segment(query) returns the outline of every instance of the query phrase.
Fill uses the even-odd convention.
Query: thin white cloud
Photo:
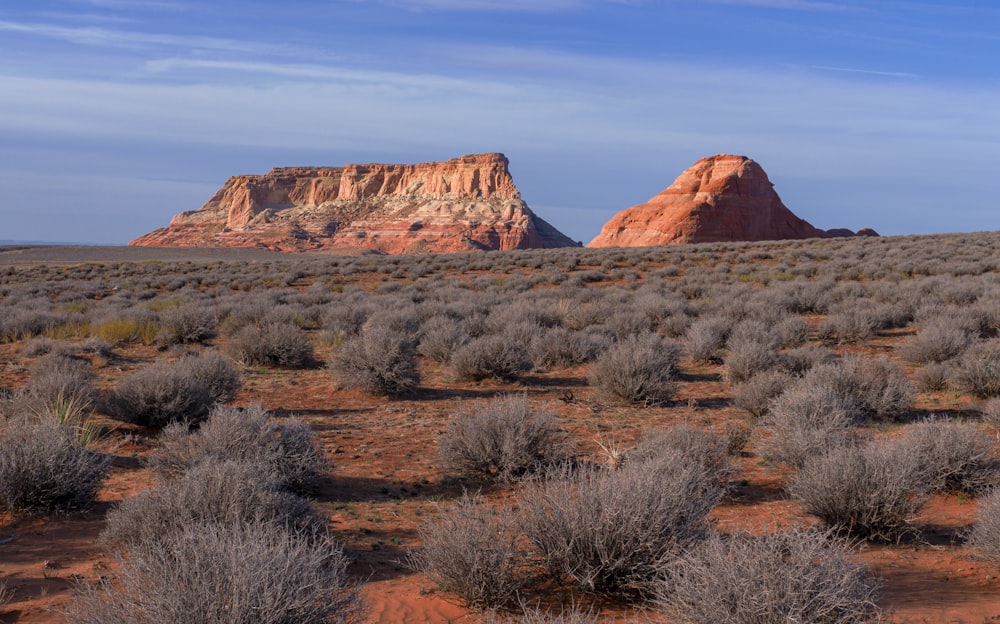
[[[270,75],[288,79],[323,83],[328,82],[369,84],[385,87],[414,89],[425,92],[458,91],[486,96],[516,96],[521,90],[506,83],[484,80],[465,80],[441,75],[392,72],[303,64],[288,64],[265,62],[251,62],[177,58],[151,60],[144,64],[144,69],[151,74],[176,74],[182,76],[190,70],[206,70],[230,75],[234,72]]]
[[[84,13],[50,12],[39,13],[39,17],[49,20],[70,21],[74,22],[110,24],[132,24],[136,22],[136,18],[128,17],[118,14],[88,12]]]
[[[185,3],[167,0],[78,0],[80,3],[104,9],[127,10],[160,10],[179,11],[188,8]]]
[[[263,46],[255,43],[222,38],[129,31],[91,26],[87,27],[67,26],[52,24],[30,23],[0,20],[0,31],[10,32],[49,38],[82,45],[123,48],[148,49],[162,47],[174,47],[239,52],[259,52]]]
[[[480,144],[516,142],[535,146],[615,144],[654,147],[660,143],[785,143],[791,150],[803,140],[869,147],[872,137],[994,141],[1000,134],[1000,111],[989,105],[999,95],[991,91],[939,91],[924,83],[855,81],[847,79],[800,72],[765,72],[563,55],[544,56],[524,51],[544,67],[559,67],[559,80],[544,72],[534,78],[494,71],[489,79],[466,79],[447,75],[373,71],[361,68],[179,59],[154,60],[147,69],[164,73],[165,82],[152,73],[142,83],[0,77],[0,130],[109,136],[295,148],[320,142],[330,144],[363,140],[448,144],[465,139]],[[227,80],[198,72],[256,72],[281,77],[279,82]]]
[[[808,11],[837,11],[856,10],[854,6],[843,3],[817,0],[704,0],[709,3],[777,9]]]
[[[555,12],[578,8],[585,4],[585,0],[374,0],[380,3],[412,10],[425,11],[506,12]],[[348,0],[355,2],[365,2],[371,0]]]
[[[878,76],[905,78],[916,78],[920,75],[914,73],[904,72],[883,71],[857,68],[828,66],[822,65],[811,65],[807,68],[832,72],[851,73]]]

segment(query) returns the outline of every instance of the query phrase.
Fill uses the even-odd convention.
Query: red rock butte
[[[604,225],[601,232],[588,247],[621,247],[692,243],[775,240],[790,239],[823,238],[837,236],[878,235],[871,230],[863,230],[857,234],[847,229],[826,231],[816,228],[790,211],[782,202],[763,169],[749,157],[733,155],[718,155],[701,159],[683,173],[666,189],[645,203],[623,210]]]
[[[232,176],[202,208],[175,215],[169,225],[132,240],[129,245],[173,247],[258,247],[284,251],[332,251],[369,250],[393,254],[564,247],[579,245],[533,213],[523,201],[508,170],[509,160],[501,153],[467,155],[447,161],[416,164],[373,164],[336,167],[278,167],[263,175]]]

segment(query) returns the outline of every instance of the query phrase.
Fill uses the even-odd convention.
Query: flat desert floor
[[[606,447],[629,448],[648,430],[682,424],[721,435],[740,426],[750,432],[746,444],[733,455],[727,493],[710,515],[713,531],[765,532],[820,523],[785,489],[796,469],[769,456],[770,430],[733,400],[730,351],[723,339],[715,353],[693,357],[692,325],[711,316],[728,320],[733,328],[747,319],[798,319],[799,339],[775,347],[776,354],[811,346],[839,357],[888,358],[914,386],[913,400],[902,415],[857,428],[866,439],[892,439],[924,419],[946,417],[974,424],[988,440],[999,434],[982,416],[987,400],[950,381],[932,388],[921,372],[929,364],[905,359],[906,349],[932,320],[977,312],[984,321],[971,341],[995,343],[1000,321],[1000,234],[721,244],[640,249],[558,250],[436,256],[291,256],[262,251],[60,247],[0,248],[0,308],[8,327],[16,315],[44,314],[48,320],[25,331],[7,330],[0,344],[0,386],[8,398],[30,382],[32,367],[55,350],[87,363],[101,392],[108,392],[129,375],[157,361],[173,361],[185,353],[216,349],[239,365],[243,383],[232,405],[261,404],[280,422],[295,418],[309,424],[334,468],[311,498],[351,560],[349,576],[363,587],[369,622],[477,623],[483,616],[406,565],[407,553],[421,546],[419,528],[470,490],[482,492],[495,506],[516,506],[523,485],[487,486],[443,474],[436,449],[455,412],[509,392],[526,396],[534,409],[551,412],[579,458],[607,463]],[[11,597],[0,609],[0,622],[27,624],[58,621],[79,585],[114,579],[119,562],[99,541],[105,514],[120,501],[157,484],[144,460],[157,449],[157,431],[112,419],[96,405],[90,420],[102,429],[94,446],[113,460],[91,510],[53,517],[0,514],[0,577]],[[933,492],[910,521],[918,536],[895,543],[858,542],[855,555],[885,582],[879,602],[892,622],[964,623],[1000,622],[1000,568],[964,542],[976,520],[979,496],[963,492]],[[430,318],[476,319],[484,332],[523,337],[534,365],[508,379],[462,380],[449,362],[432,359],[418,349],[419,386],[412,395],[396,398],[374,395],[343,383],[329,366],[334,353],[366,320],[389,313],[410,318],[419,343]],[[682,348],[670,400],[628,404],[609,398],[590,379],[593,362],[603,349],[636,331],[654,332]],[[243,362],[232,346],[239,316],[280,318],[309,338],[315,360],[307,366],[285,367]],[[550,583],[525,590],[524,601],[546,607],[577,604],[621,621],[670,622],[649,604],[628,604]],[[178,345],[158,331],[119,336],[108,333],[109,318],[140,318],[163,330],[170,310],[190,306],[214,310],[214,327],[209,338]],[[595,336],[596,352],[573,361],[542,365],[531,335],[557,328]],[[346,324],[346,310],[356,310],[358,318]],[[959,354],[942,365],[954,371]]]

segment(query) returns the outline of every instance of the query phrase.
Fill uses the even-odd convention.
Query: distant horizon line
[[[95,242],[82,242],[31,240],[8,240],[0,240],[0,246],[26,245],[47,246],[83,246],[110,247],[127,246],[127,243]]]
[[[96,247],[128,247],[129,243],[93,242],[82,242],[27,240],[0,239],[0,247],[8,247],[21,245],[30,246],[73,246]],[[1000,230],[992,229],[980,229],[965,231],[948,231],[917,233],[913,232],[905,233],[879,234],[879,238],[885,238],[915,236],[927,236],[973,234],[992,232],[1000,232]],[[212,247],[227,248],[232,248],[226,244]],[[733,242],[765,242],[763,241],[729,241]],[[775,239],[779,240],[798,240],[796,239]],[[581,246],[586,248],[587,244]]]

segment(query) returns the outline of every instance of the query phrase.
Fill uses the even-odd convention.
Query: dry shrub
[[[774,326],[773,331],[779,342],[782,347],[790,348],[797,347],[804,344],[808,340],[811,329],[808,323],[799,316],[787,316],[781,320]]]
[[[585,610],[578,606],[563,607],[558,612],[548,611],[539,606],[532,606],[520,604],[521,614],[503,617],[493,612],[489,613],[483,620],[481,624],[613,624],[621,621],[613,616],[599,616],[593,608]]]
[[[44,335],[40,335],[31,338],[26,341],[20,351],[20,355],[28,358],[51,354],[67,350],[67,345],[61,341],[50,338]]]
[[[604,325],[611,330],[612,334],[619,340],[631,335],[643,334],[655,331],[657,324],[655,320],[641,311],[630,306],[618,306],[605,320]]]
[[[480,609],[495,608],[510,605],[523,583],[524,555],[518,546],[515,517],[507,510],[495,510],[479,498],[463,497],[456,505],[445,510],[435,519],[424,524],[420,529],[421,547],[408,555],[408,562],[411,567],[425,574],[443,590],[456,594],[468,605]]]
[[[960,357],[956,359],[953,368],[953,382],[957,388],[969,393],[978,398],[983,399],[1000,396],[1000,340],[989,340],[991,341],[976,343],[971,347]]]
[[[698,318],[687,329],[684,339],[684,346],[687,353],[695,362],[708,363],[717,359],[719,352],[725,345],[732,327],[732,320],[727,318],[711,316]]]
[[[885,357],[869,358],[858,356],[848,356],[837,362],[818,366],[810,370],[804,378],[805,382],[816,387],[827,386],[857,402],[864,415],[880,420],[890,420],[906,413],[912,404],[915,396],[915,389],[900,367]]]
[[[51,354],[40,359],[31,369],[31,376],[26,386],[9,394],[0,401],[0,420],[5,415],[32,414],[40,418],[52,419],[76,429],[79,441],[86,443],[97,438],[101,428],[87,422],[93,411],[95,400],[99,396],[91,368],[86,362],[58,354]]]
[[[525,395],[505,395],[469,408],[463,407],[449,418],[448,428],[439,443],[439,462],[444,473],[489,483],[508,483],[564,460],[567,455],[564,436],[559,433],[554,416],[549,412],[532,409]]]
[[[326,331],[334,335],[344,337],[358,334],[366,321],[376,308],[374,301],[368,300],[366,293],[364,298],[341,297],[326,308],[323,319],[323,326]]]
[[[233,400],[242,385],[242,377],[241,373],[229,358],[216,350],[204,350],[196,356],[190,355],[182,359],[178,364],[187,367],[193,377],[205,386],[213,402],[225,403]]]
[[[308,501],[282,489],[282,484],[260,465],[226,461],[208,461],[193,466],[177,478],[125,499],[108,514],[102,540],[120,546],[132,546],[157,542],[187,527],[205,524],[238,525],[256,522],[269,522],[292,531],[321,535],[326,529],[326,520],[314,511]]]
[[[223,324],[228,334],[234,333],[240,329],[249,325],[258,324],[268,319],[275,320],[279,319],[288,320],[287,314],[283,314],[287,309],[279,305],[277,300],[262,289],[250,294],[245,294],[231,301],[230,305],[220,307],[220,315],[223,319]]]
[[[467,324],[463,321],[446,316],[433,316],[424,323],[418,348],[419,353],[426,358],[439,363],[448,363],[453,353],[460,347],[469,341],[471,337]]]
[[[749,442],[755,427],[755,423],[748,423],[737,420],[731,420],[725,422],[723,434],[726,444],[727,454],[735,456],[741,455]]]
[[[347,560],[340,548],[332,542],[293,532],[267,522],[228,526],[214,524],[192,525],[154,542],[138,544],[118,557],[119,569],[113,580],[101,581],[100,585],[85,587],[64,616],[69,624],[263,624],[353,624],[363,621],[363,604],[356,588],[348,583],[346,570]]]
[[[0,428],[0,505],[12,514],[29,513],[45,513],[52,514],[87,509],[94,502],[101,482],[106,475],[110,460],[103,455],[90,450],[80,444],[77,429],[50,418],[18,415],[4,422]]]
[[[847,444],[851,438],[851,429],[858,419],[859,411],[856,401],[826,385],[814,385],[803,380],[796,383],[770,402],[768,410],[761,420],[762,428],[770,434],[764,445],[764,452],[773,459],[797,467],[833,448]]]
[[[816,516],[833,530],[844,535],[877,541],[898,541],[918,531],[910,521],[926,498],[925,473],[921,458],[904,445],[869,443],[864,445],[835,448],[804,463],[788,487],[790,494],[802,501],[807,511]]]
[[[951,322],[951,319],[938,319],[925,326],[901,348],[900,353],[906,361],[917,364],[930,363],[940,363],[951,359],[961,354],[973,342],[969,332]]]
[[[315,362],[313,345],[308,335],[296,326],[288,322],[273,321],[244,326],[228,339],[227,348],[230,354],[236,359],[246,365],[253,366],[270,366],[286,368],[304,368],[313,366]]]
[[[674,379],[681,349],[676,342],[665,340],[655,334],[629,336],[606,351],[593,363],[588,379],[589,383],[609,398],[631,403],[660,404],[670,399],[675,389]]]
[[[664,455],[655,460],[644,462],[627,462],[618,470],[582,469],[559,478],[552,478],[535,484],[522,496],[523,530],[536,549],[549,572],[558,580],[568,579],[586,591],[630,597],[648,596],[655,585],[655,579],[672,559],[705,535],[708,515],[723,494],[722,488],[699,464],[687,461],[678,455]]]
[[[531,356],[535,367],[542,369],[558,369],[571,367],[586,363],[592,360],[600,353],[609,347],[612,340],[608,336],[595,332],[575,331],[560,327],[556,327],[545,330],[531,345]]]
[[[695,428],[684,424],[680,424],[665,428],[655,428],[644,431],[633,450],[628,455],[628,460],[642,462],[656,459],[664,455],[677,455],[687,461],[701,465],[708,475],[720,480],[724,479],[734,471],[729,458],[728,445],[726,439],[713,432]]]
[[[759,418],[766,414],[769,408],[770,401],[780,395],[791,383],[793,378],[786,372],[775,370],[760,373],[741,383],[733,384],[731,390],[731,394],[734,406],[747,411],[752,417]]]
[[[947,389],[951,375],[951,370],[948,365],[939,363],[929,363],[916,371],[914,376],[919,388],[923,391],[934,392],[939,392]]]
[[[360,389],[373,395],[398,396],[413,394],[418,389],[420,381],[414,343],[408,334],[381,327],[367,327],[358,335],[348,339],[334,352],[329,365],[343,386]]]
[[[42,311],[34,306],[27,306],[23,303],[16,307],[9,302],[0,309],[0,340],[13,342],[18,340],[27,339],[42,334],[55,324],[55,318],[50,314]]]
[[[233,461],[258,465],[267,473],[274,476],[282,486],[299,493],[313,489],[321,478],[331,467],[322,450],[316,442],[308,425],[298,421],[288,421],[280,425],[271,419],[267,411],[258,405],[243,409],[225,406],[217,407],[195,433],[189,433],[187,424],[177,423],[166,428],[160,436],[160,448],[149,458],[149,464],[158,477],[165,479],[175,478],[200,463],[211,461]]]
[[[729,351],[724,360],[727,380],[731,385],[746,382],[756,375],[769,371],[779,365],[780,361],[778,353],[772,344],[749,338],[744,338],[739,340],[730,340]]]
[[[466,381],[481,381],[487,379],[512,380],[531,369],[532,363],[525,345],[532,336],[523,336],[516,338],[508,335],[490,334],[472,340],[456,350],[452,356],[450,364],[459,380]]]
[[[995,429],[1000,430],[1000,396],[989,400],[985,403],[982,409],[982,414],[983,422]]]
[[[396,334],[401,334],[409,338],[414,344],[421,333],[421,321],[416,307],[411,304],[404,304],[400,307],[395,307],[396,301],[390,300],[383,305],[392,306],[376,309],[369,317],[361,327],[360,333],[365,333],[373,330],[380,329]]]
[[[968,544],[977,549],[982,556],[996,564],[1000,564],[1000,488],[993,490],[989,495],[982,498],[978,501],[977,519],[969,535]]]
[[[815,624],[862,624],[882,621],[878,601],[881,582],[856,560],[848,544],[827,533],[797,529],[758,536],[742,534],[724,537],[716,536],[699,545],[671,566],[660,589],[658,601],[667,612],[682,621],[694,624],[778,624],[792,622]]]
[[[836,357],[835,352],[828,348],[813,344],[809,344],[783,351],[779,355],[782,368],[796,376],[802,376],[816,366],[833,362]]]
[[[172,363],[158,361],[124,378],[108,394],[104,403],[104,410],[112,417],[123,421],[151,427],[162,427],[172,422],[183,421],[198,421],[204,419],[217,401],[231,398],[239,386],[239,375],[229,362],[214,352],[207,352],[200,356],[188,355]]]
[[[682,338],[689,329],[692,323],[692,319],[683,310],[683,306],[677,303],[675,310],[659,322],[658,329],[666,336],[673,338]]]
[[[87,362],[60,355],[54,354],[42,358],[31,368],[29,380],[26,389],[31,398],[39,401],[42,405],[51,406],[69,401],[89,408],[96,396],[96,389],[93,371]]]
[[[996,457],[994,438],[986,434],[973,424],[950,420],[939,420],[915,424],[907,428],[905,433],[898,443],[909,449],[911,453],[920,458],[925,469],[928,488],[933,492],[960,492],[975,495],[997,485],[1000,467]]]
[[[494,333],[507,333],[525,323],[530,326],[544,328],[551,328],[561,324],[561,314],[556,307],[536,300],[531,297],[525,296],[513,301],[509,300],[501,302],[491,308],[485,320],[486,331]],[[514,283],[518,283],[515,278]]]
[[[156,340],[162,344],[185,344],[202,342],[214,336],[218,320],[213,309],[209,306],[194,304],[188,304],[164,310],[159,313],[160,331]]]
[[[582,330],[594,326],[601,325],[611,315],[613,306],[607,302],[600,300],[581,302],[576,301],[571,304],[567,301],[566,305],[568,309],[565,314],[563,320],[563,325],[568,328],[574,330]]]
[[[877,315],[866,309],[854,309],[830,314],[817,328],[818,337],[825,342],[832,343],[855,344],[866,342],[875,335],[881,324],[880,320]]]
[[[774,351],[781,347],[781,340],[774,328],[774,320],[766,321],[760,318],[746,317],[737,323],[728,337],[727,345],[730,349],[735,345],[748,342],[757,343],[768,346]]]

